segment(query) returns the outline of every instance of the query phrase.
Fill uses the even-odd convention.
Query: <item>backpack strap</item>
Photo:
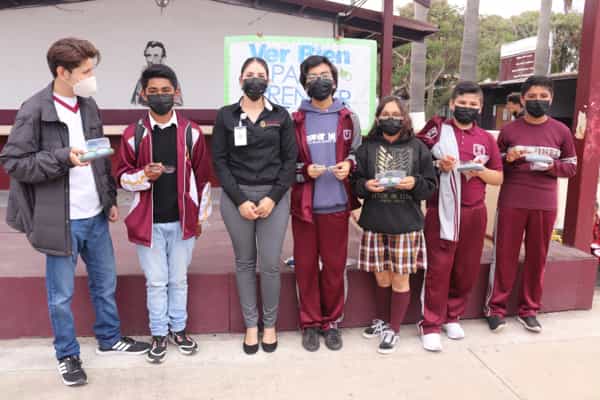
[[[145,129],[142,118],[136,124],[134,140],[135,158],[137,162],[137,160],[139,155],[139,151],[140,145]],[[190,160],[192,156],[193,144],[192,126],[188,123],[186,130],[186,147]]]
[[[186,146],[189,159],[191,160],[192,158],[193,144],[192,127],[191,123],[188,123],[186,130]]]
[[[137,161],[139,153],[139,149],[141,141],[142,140],[145,128],[143,124],[143,120],[139,119],[136,125],[135,131],[134,142],[135,160]]]

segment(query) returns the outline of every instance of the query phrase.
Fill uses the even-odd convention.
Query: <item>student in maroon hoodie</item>
[[[431,149],[439,169],[440,185],[438,192],[429,200],[425,224],[425,235],[427,242],[428,267],[425,279],[423,302],[423,320],[419,323],[423,347],[431,352],[442,350],[440,333],[443,328],[449,339],[457,340],[465,337],[459,320],[465,310],[466,301],[479,273],[487,220],[487,211],[485,205],[485,190],[487,184],[498,185],[502,183],[502,160],[494,137],[477,125],[476,121],[483,105],[482,89],[474,82],[462,81],[453,90],[449,105],[454,117],[447,121],[435,116],[417,136]]]
[[[577,169],[577,160],[572,134],[566,126],[548,115],[553,97],[553,83],[549,78],[542,76],[532,76],[523,83],[521,90],[522,102],[525,106],[525,116],[507,125],[501,130],[498,140],[499,149],[504,155],[504,182],[499,195],[495,239],[495,261],[491,266],[488,292],[484,309],[490,329],[497,332],[506,326],[505,318],[508,298],[513,288],[518,269],[519,254],[523,236],[525,232],[525,260],[523,268],[523,280],[519,298],[518,320],[528,331],[541,332],[542,328],[536,317],[541,305],[545,264],[550,240],[556,216],[557,202],[557,177],[573,177]]]
[[[338,70],[325,56],[310,56],[300,66],[300,81],[310,98],[302,103],[299,109],[293,116],[299,150],[295,184],[292,189],[291,207],[294,248],[295,271],[299,294],[300,324],[303,331],[302,345],[307,351],[319,350],[319,329],[324,334],[326,346],[332,350],[339,350],[342,346],[341,334],[337,326],[343,315],[344,301],[344,275],[347,253],[349,212],[359,205],[351,193],[347,177],[355,165],[353,152],[361,143],[360,129],[357,118],[340,100],[333,98],[337,84]],[[324,267],[319,269],[319,257]]]

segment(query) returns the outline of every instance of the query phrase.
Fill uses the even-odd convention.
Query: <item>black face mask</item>
[[[261,98],[264,94],[268,85],[267,80],[260,78],[252,77],[254,78],[248,78],[243,81],[242,89],[248,98],[252,100],[252,101],[256,101]]]
[[[521,112],[515,111],[513,111],[512,114],[515,119],[517,119],[521,117]]]
[[[464,124],[469,124],[477,120],[479,113],[479,109],[472,108],[459,106],[455,106],[455,109],[453,113],[454,117],[459,123]]]
[[[319,78],[314,81],[308,84],[308,88],[307,93],[310,97],[315,99],[319,101],[322,101],[328,98],[333,92],[333,88],[334,82],[330,79],[325,79]]]
[[[381,119],[378,121],[378,125],[383,134],[389,136],[394,136],[400,132],[404,128],[402,120],[391,119],[393,118],[389,118],[387,119]]]
[[[158,115],[165,115],[170,112],[174,105],[174,94],[153,94],[151,95],[147,95],[148,104],[151,110]]]
[[[535,118],[539,118],[549,113],[550,107],[550,101],[546,100],[527,100],[525,103],[526,109],[528,113]]]

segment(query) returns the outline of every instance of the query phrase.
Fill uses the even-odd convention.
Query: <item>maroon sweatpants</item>
[[[309,327],[319,327],[325,330],[342,318],[344,306],[344,273],[347,255],[349,212],[343,212],[328,214],[313,214],[313,223],[308,223],[295,217],[292,218],[292,228],[294,240],[294,249],[295,273],[299,294],[299,303],[300,325],[302,329]],[[323,270],[319,271],[319,256],[323,263]]]
[[[487,220],[487,214],[485,206],[475,208],[461,208],[459,238],[458,242],[447,241],[440,238],[440,223],[437,209],[433,208],[428,210],[425,221],[425,234],[427,246],[428,267],[425,274],[425,282],[423,298],[423,319],[420,324],[423,334],[440,333],[442,324],[450,322],[457,322],[464,312],[467,299],[479,273]]]
[[[495,243],[495,263],[492,263],[489,280],[488,294],[486,298],[485,311],[486,315],[496,315],[502,317],[506,316],[507,302],[513,288],[518,269],[518,260],[523,236],[525,232],[525,257],[523,275],[523,281],[519,298],[519,309],[518,314],[523,317],[536,315],[540,308],[546,259],[556,215],[556,210],[536,210],[509,208],[499,208],[498,212]]]

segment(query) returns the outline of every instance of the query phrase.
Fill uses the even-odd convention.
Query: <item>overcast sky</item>
[[[517,15],[525,11],[538,10],[540,6],[541,0],[480,0],[480,14],[485,15],[490,15],[494,14],[509,17],[512,15]],[[381,10],[382,4],[382,0],[368,0],[364,7]],[[563,0],[553,0],[553,10],[556,12],[563,12]],[[585,0],[573,0],[573,6],[575,10],[583,11],[584,4]],[[465,6],[467,0],[449,0],[449,3],[461,7]],[[412,2],[409,0],[394,0],[394,4],[398,7]],[[350,4],[351,0],[332,0],[342,3]]]

